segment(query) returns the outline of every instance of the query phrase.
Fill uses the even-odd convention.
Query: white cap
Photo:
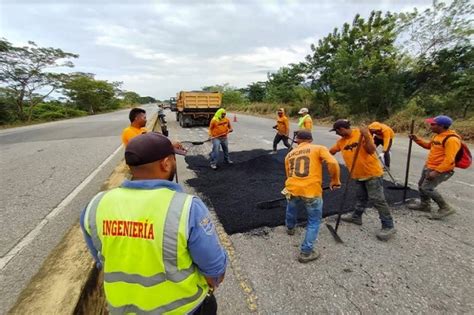
[[[308,108],[301,108],[298,113],[298,114],[302,114],[310,112],[308,110]]]

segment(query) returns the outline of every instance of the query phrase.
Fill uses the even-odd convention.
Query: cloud
[[[124,82],[123,88],[165,99],[180,90],[197,89],[207,85],[228,83],[241,88],[255,81],[266,80],[267,74],[291,63],[301,62],[310,51],[310,45],[344,23],[351,21],[357,12],[365,16],[372,10],[406,11],[414,6],[423,8],[431,4],[431,0],[397,1],[380,0],[360,1],[337,0],[331,1],[288,0],[230,1],[206,0],[195,2],[181,0],[171,1],[103,1],[42,0],[40,4],[36,1],[6,0],[1,3],[0,27],[4,37],[16,44],[34,40],[39,46],[55,47],[81,55],[74,62],[76,66],[73,70],[96,73],[96,79]]]

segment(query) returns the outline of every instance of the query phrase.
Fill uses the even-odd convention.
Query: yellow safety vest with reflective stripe
[[[299,129],[305,129],[311,131],[312,131],[313,125],[311,116],[308,114],[307,114],[304,116],[299,118],[299,120],[298,125]]]
[[[122,314],[184,314],[190,312],[201,304],[208,291],[208,285],[204,277],[195,266],[187,248],[188,232],[188,222],[192,196],[165,188],[148,190],[143,189],[117,188],[97,194],[87,207],[84,220],[87,233],[91,236],[94,246],[98,250],[104,273],[104,289],[110,312]]]

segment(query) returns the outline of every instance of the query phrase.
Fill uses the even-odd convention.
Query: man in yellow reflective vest
[[[87,244],[99,267],[104,271],[104,286],[109,312],[113,314],[147,313],[160,314],[190,314],[203,312],[207,314],[216,312],[217,306],[212,292],[223,279],[227,262],[227,254],[220,244],[207,208],[199,198],[185,193],[179,185],[172,182],[176,172],[176,147],[164,136],[153,132],[134,137],[126,146],[125,159],[132,173],[132,180],[127,180],[119,187],[96,195],[89,203],[81,215],[81,224]]]
[[[312,131],[313,127],[313,122],[311,116],[310,117],[308,108],[301,108],[298,113],[300,116],[298,123],[298,127],[301,131],[303,129],[305,130]]]

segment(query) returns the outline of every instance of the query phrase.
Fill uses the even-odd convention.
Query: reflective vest
[[[104,289],[110,313],[127,314],[184,314],[190,312],[201,304],[208,291],[208,285],[204,277],[195,266],[187,248],[188,232],[188,222],[192,196],[166,188],[152,189],[133,189],[121,187],[97,194],[87,207],[84,220],[86,230],[91,237],[95,248],[98,250],[104,273]]]
[[[299,129],[305,129],[311,131],[312,131],[313,124],[312,123],[312,119],[310,115],[308,114],[307,114],[304,116],[299,118],[299,120],[298,125]]]

